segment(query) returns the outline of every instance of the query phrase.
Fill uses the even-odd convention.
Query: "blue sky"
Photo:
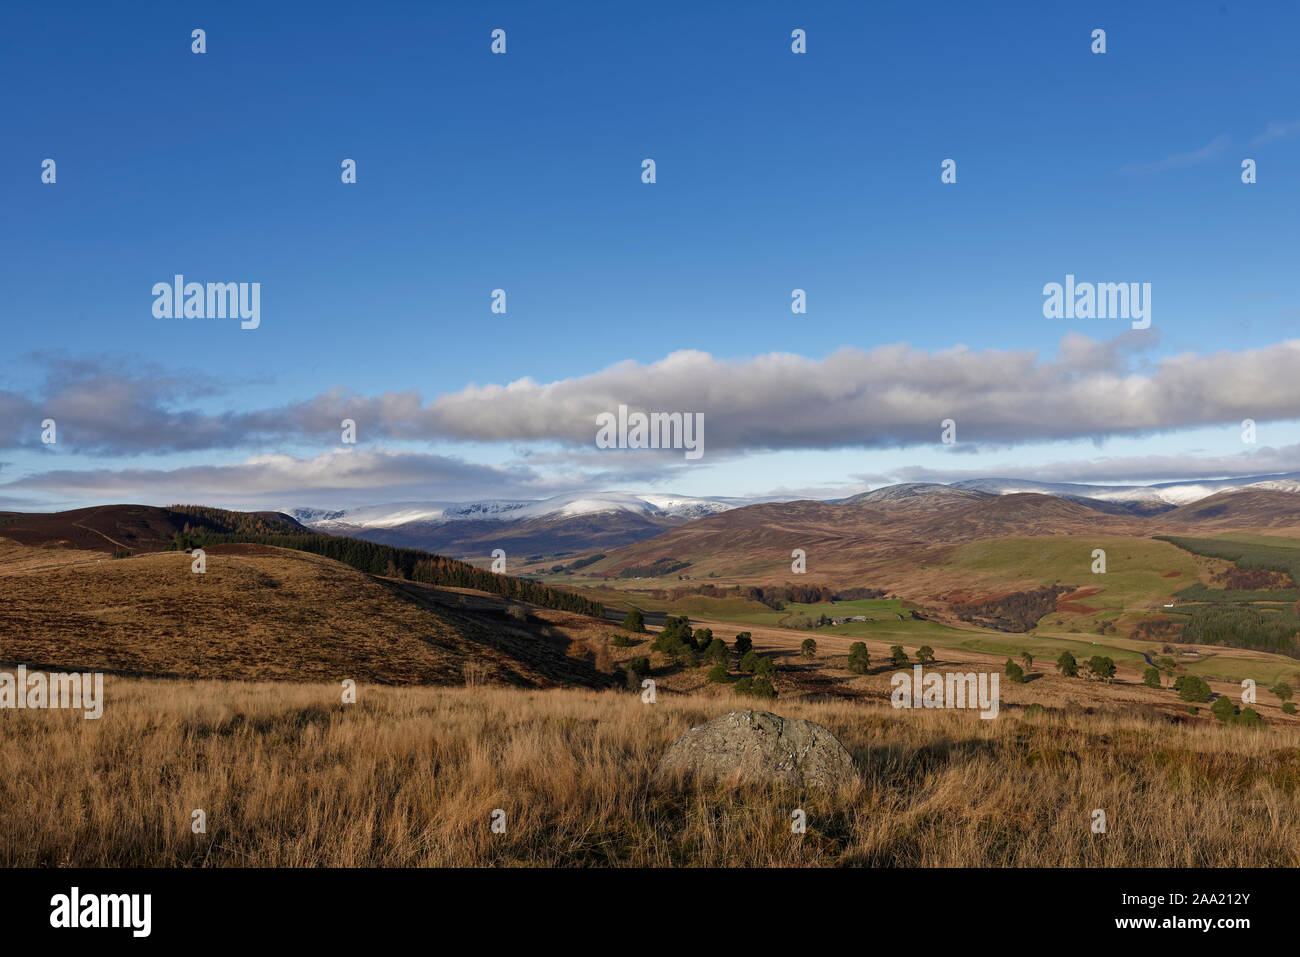
[[[31,507],[125,500],[243,505],[350,504],[408,498],[535,497],[581,487],[650,487],[703,495],[840,494],[900,477],[1004,473],[1010,466],[1122,482],[1224,473],[1243,455],[1240,471],[1299,469],[1287,368],[1300,310],[1293,295],[1300,188],[1300,105],[1292,46],[1300,18],[1294,3],[1006,4],[994,12],[969,4],[435,4],[150,4],[124,11],[92,4],[7,7],[0,15],[4,312],[0,404],[10,414],[0,451],[0,506]],[[896,417],[906,398],[864,394],[826,419],[861,423],[804,439],[815,396],[781,426],[760,357],[787,353],[820,363],[837,352],[903,344],[928,356],[962,345],[978,354],[1055,356],[1067,335],[1106,343],[1126,333],[1123,319],[1045,320],[1042,286],[1070,274],[1100,282],[1150,282],[1153,329],[1131,335],[1103,371],[1116,386],[1189,352],[1203,360],[1198,374],[1221,375],[1215,355],[1260,356],[1278,381],[1234,381],[1207,402],[1166,381],[1154,418],[1085,413],[1076,427],[1038,429],[955,393],[946,396],[961,441],[946,447]],[[354,449],[306,412],[283,430],[230,426],[219,441],[179,449],[166,433],[241,415],[259,420],[337,389],[368,399],[410,391],[423,403],[527,379],[541,387],[528,406],[551,420],[513,429],[517,408],[502,398],[410,426],[391,405],[365,407]],[[584,394],[580,384],[627,359],[631,400],[668,410],[698,406],[719,437],[699,464],[664,455],[598,451],[580,436],[614,393]],[[153,317],[151,287],[178,272],[195,281],[260,281],[262,325]],[[642,371],[685,349],[734,369],[734,380],[707,363],[636,386]],[[59,443],[39,444],[44,408],[61,410]],[[1259,443],[1244,447],[1238,423],[1258,404]],[[1029,390],[1006,398],[1029,420],[1044,404]],[[346,475],[322,480],[320,462],[360,456]],[[723,380],[759,385],[755,397],[716,394]],[[507,315],[490,313],[491,289],[507,290]],[[490,54],[492,29],[507,30],[507,55]],[[565,401],[548,407],[553,383],[576,383]],[[1242,158],[1257,160],[1258,183],[1241,183]],[[808,293],[807,315],[789,311],[794,287]],[[357,183],[340,183],[342,159],[357,160]],[[807,30],[808,53],[791,53],[792,29]],[[943,159],[957,160],[957,183],[939,182]],[[1106,29],[1107,53],[1090,52],[1092,29]],[[206,30],[207,53],[190,52],[193,28]],[[643,158],[657,161],[657,183],[641,183]],[[57,161],[57,183],[40,182],[44,158]],[[1107,390],[1101,379],[1078,393],[1083,404]],[[118,425],[80,421],[88,406]],[[917,372],[916,392],[932,396],[932,380]],[[1097,373],[1093,359],[1060,375]]]

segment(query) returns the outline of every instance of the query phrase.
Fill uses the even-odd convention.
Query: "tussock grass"
[[[8,866],[606,866],[908,865],[921,866],[1297,866],[1300,862],[1300,735],[1283,725],[1262,731],[1167,722],[1128,709],[1056,711],[1030,720],[1009,712],[989,722],[967,712],[896,712],[876,702],[776,702],[773,711],[827,725],[853,754],[862,781],[838,793],[817,794],[755,784],[723,784],[686,792],[656,791],[648,783],[662,751],[692,725],[742,705],[731,699],[663,694],[653,706],[628,693],[554,689],[359,687],[357,705],[341,705],[338,686],[108,678],[104,718],[87,721],[76,711],[0,711],[0,864]],[[207,811],[207,834],[190,833],[191,810]],[[808,833],[791,834],[791,810],[807,811]],[[1094,808],[1106,810],[1108,834],[1091,833]],[[491,833],[491,815],[506,811],[506,834]]]

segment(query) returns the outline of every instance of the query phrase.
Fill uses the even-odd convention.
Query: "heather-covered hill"
[[[204,574],[193,573],[191,556],[174,550],[117,559],[82,551],[38,549],[0,541],[0,661],[56,670],[98,670],[139,675],[265,680],[377,682],[391,684],[459,684],[471,680],[535,687],[566,685],[603,688],[610,680],[595,667],[585,640],[606,628],[589,617],[530,606],[500,597],[376,577],[321,556],[261,545],[227,544],[208,547]]]

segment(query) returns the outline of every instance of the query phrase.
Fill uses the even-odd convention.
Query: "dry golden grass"
[[[651,706],[629,693],[564,690],[360,687],[357,705],[341,705],[338,686],[109,679],[102,720],[56,711],[0,711],[0,864],[105,866],[538,865],[1297,866],[1300,862],[1300,739],[1289,725],[1260,731],[1167,723],[1136,712],[1058,713],[1027,720],[1014,711],[987,722],[968,712],[896,712],[876,702],[776,702],[777,713],[818,721],[833,730],[854,756],[862,781],[841,793],[811,794],[748,783],[673,794],[650,789],[650,775],[667,745],[694,724],[738,706],[733,698],[663,695]],[[807,811],[808,833],[792,835],[789,816],[796,806]],[[207,811],[207,834],[190,833],[191,810]],[[496,808],[506,810],[507,832],[493,835],[489,819]],[[1092,834],[1090,814],[1105,809],[1109,833]]]

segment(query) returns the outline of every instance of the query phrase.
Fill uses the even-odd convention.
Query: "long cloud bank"
[[[482,497],[486,491],[496,497],[545,497],[559,488],[529,468],[518,466],[484,466],[444,456],[389,450],[336,449],[306,458],[278,454],[258,456],[235,462],[174,468],[104,468],[51,470],[0,484],[0,491],[22,495],[0,497],[0,506],[7,501],[19,508],[29,508],[41,503],[32,493],[69,500],[136,501],[165,505],[186,501],[231,501],[268,506],[299,505],[304,495],[315,505],[354,505],[358,495],[381,502],[395,498],[456,499]]]
[[[709,454],[782,449],[895,448],[939,442],[941,420],[955,419],[958,441],[1010,446],[1029,442],[1142,435],[1179,428],[1300,418],[1300,339],[1243,351],[1172,355],[1153,362],[1142,359],[1129,335],[1105,342],[1070,334],[1048,360],[1029,350],[974,350],[963,347],[931,352],[903,345],[841,350],[820,360],[784,353],[727,361],[699,351],[681,351],[649,364],[625,361],[588,375],[547,383],[524,379],[501,385],[474,385],[429,399],[414,390],[365,396],[341,387],[273,408],[234,412],[210,411],[216,398],[183,394],[176,382],[82,366],[62,377],[51,377],[39,398],[0,390],[0,449],[39,446],[41,420],[56,419],[62,451],[122,455],[230,448],[279,448],[284,442],[337,445],[342,419],[355,420],[359,441],[443,440],[550,443],[593,450],[596,416],[625,405],[634,410],[703,413]]]

